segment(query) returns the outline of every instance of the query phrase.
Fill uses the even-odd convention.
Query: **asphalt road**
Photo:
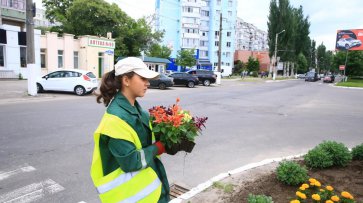
[[[176,97],[180,97],[182,109],[190,110],[195,116],[208,116],[207,127],[196,141],[197,145],[191,154],[179,153],[175,156],[163,155],[162,159],[166,168],[170,183],[174,182],[193,187],[220,173],[254,162],[260,161],[264,159],[305,153],[323,140],[334,140],[352,147],[363,142],[362,130],[363,109],[361,104],[363,100],[363,90],[337,88],[320,82],[306,82],[299,80],[265,83],[230,81],[224,80],[221,86],[188,88],[178,87],[162,91],[152,88],[143,99],[138,100],[145,109],[158,105],[168,105],[175,102]],[[97,104],[91,95],[80,97],[67,94],[52,94],[42,94],[38,99],[22,100],[0,103],[0,202],[12,200],[16,202],[99,202],[89,174],[93,147],[92,135],[100,120],[105,109],[101,104]]]

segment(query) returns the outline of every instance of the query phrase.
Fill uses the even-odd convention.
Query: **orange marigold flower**
[[[298,200],[291,200],[290,203],[300,203],[300,201]]]
[[[320,189],[320,192],[324,192],[325,190],[324,189]]]
[[[304,191],[306,188],[302,186],[298,188],[301,190]]]
[[[309,182],[312,183],[317,181],[317,180],[313,178],[309,178]]]
[[[313,194],[312,196],[312,200],[313,199],[317,201],[320,201],[321,199],[319,194]]]
[[[305,183],[301,185],[303,186],[302,187],[306,188],[305,189],[309,188],[309,185]]]
[[[325,203],[334,203],[334,202],[330,200],[326,200]]]
[[[342,197],[349,199],[355,199],[353,197],[349,192],[343,191],[341,194]]]
[[[337,202],[341,199],[336,195],[335,195],[331,197],[331,200],[335,202]]]
[[[327,188],[326,189],[329,191],[333,191],[335,189],[331,186],[329,185],[325,187]]]
[[[317,180],[314,184],[315,186],[320,187],[321,185],[322,184],[318,181]]]
[[[306,195],[305,194],[298,191],[297,193],[296,191],[296,194],[299,198],[304,199],[306,199]]]

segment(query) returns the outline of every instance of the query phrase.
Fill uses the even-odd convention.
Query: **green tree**
[[[246,67],[249,73],[250,72],[257,72],[258,74],[259,70],[259,66],[260,66],[258,59],[252,58],[254,57],[249,57],[248,61],[246,65]]]
[[[303,56],[305,55],[301,53],[298,55],[297,62],[297,73],[299,74],[308,72],[308,63],[305,56]]]
[[[185,71],[185,68],[188,67],[194,66],[196,64],[196,60],[194,54],[195,50],[193,49],[183,49],[178,51],[175,63],[177,65],[182,67],[182,71]]]
[[[46,17],[49,21],[53,23],[56,21],[63,23],[67,21],[66,14],[67,11],[69,7],[73,4],[73,0],[42,0],[43,6],[45,7],[46,11],[45,10]]]
[[[346,70],[345,74],[348,76],[363,76],[363,51],[347,51],[349,52],[343,51],[339,51],[334,55],[333,60],[333,67],[337,69],[338,69],[339,65],[344,65],[345,63],[346,57],[346,53],[348,53],[347,58]]]
[[[160,46],[159,44],[152,44],[149,49],[146,51],[146,55],[154,57],[165,58],[169,58],[171,54],[171,49],[164,45]]]
[[[52,31],[71,33],[77,36],[82,35],[87,35],[106,36],[106,32],[111,32],[116,43],[115,52],[115,57],[122,56],[133,56],[140,55],[140,52],[148,49],[153,44],[158,43],[162,39],[163,33],[161,32],[153,32],[151,26],[146,22],[145,17],[136,21],[131,18],[119,8],[117,4],[110,4],[103,0],[94,0],[90,1],[86,0],[63,0],[59,1],[47,0],[43,0],[43,3],[47,11],[47,17],[48,19],[57,21],[63,24],[52,28]]]
[[[244,65],[242,61],[241,60],[237,60],[235,64],[234,65],[233,74],[239,74],[243,71]]]

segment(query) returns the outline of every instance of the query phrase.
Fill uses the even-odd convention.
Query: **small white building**
[[[91,71],[98,77],[102,77],[103,74],[113,69],[114,61],[114,52],[115,44],[114,39],[111,39],[111,35],[109,34],[108,38],[85,35],[87,36],[79,36],[77,40],[73,34],[65,34],[61,37],[58,37],[58,33],[54,32],[47,32],[46,34],[41,36],[40,53],[40,64],[42,75],[61,68],[70,69],[79,69]]]

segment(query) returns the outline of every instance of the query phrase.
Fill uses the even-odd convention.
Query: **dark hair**
[[[122,75],[118,76],[115,76],[115,70],[113,70],[109,72],[104,74],[102,78],[101,84],[98,92],[95,91],[94,93],[97,97],[97,103],[103,103],[107,107],[113,98],[120,89],[121,91],[122,83],[122,77],[125,76],[129,78],[132,78],[135,73],[134,72],[126,73]]]

